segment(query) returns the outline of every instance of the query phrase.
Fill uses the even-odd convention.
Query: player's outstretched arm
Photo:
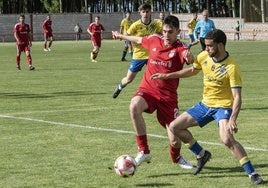
[[[117,31],[112,31],[112,35],[114,39],[118,39],[116,38],[126,40],[137,43],[137,44],[141,44],[142,40],[142,37],[134,36],[127,35],[123,35]]]
[[[152,75],[151,78],[152,80],[159,79],[165,79],[180,78],[184,78],[193,76],[197,74],[200,70],[195,69],[192,67],[188,67],[190,68],[186,68],[182,70],[170,73],[157,73]]]

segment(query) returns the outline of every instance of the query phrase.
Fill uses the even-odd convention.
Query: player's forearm
[[[182,70],[171,73],[169,73],[167,74],[167,78],[183,78],[190,77],[197,74],[199,71],[195,70],[193,67],[189,67],[189,68],[182,69]]]
[[[184,78],[189,77],[195,75],[200,71],[198,70],[197,70],[192,67],[188,68],[178,71],[170,73],[165,73],[167,74],[161,73],[157,73],[152,75],[151,78],[151,79],[155,80],[153,79],[169,79],[180,78]]]
[[[142,40],[142,37],[134,36],[132,36],[122,35],[121,39],[126,40],[137,43],[137,44],[141,44]]]
[[[237,118],[241,108],[242,102],[241,93],[241,89],[239,88],[240,89],[235,88],[237,89],[232,89],[232,91],[234,99],[232,109],[232,113],[230,117],[231,120],[236,121]]]
[[[14,33],[14,38],[15,38],[17,42],[19,42],[19,38],[17,34],[18,33]]]
[[[91,35],[92,35],[92,31],[91,33],[89,29],[87,29],[87,32]]]
[[[198,39],[198,30],[196,29],[194,29],[194,33],[193,31],[194,37],[196,39]]]
[[[124,34],[123,31],[124,30],[123,27],[120,27],[119,33],[122,34]]]
[[[121,39],[126,40],[137,43],[137,44],[141,44],[142,40],[142,37],[134,36],[125,35],[121,34],[116,31],[114,31],[116,32],[112,31],[112,34],[114,38],[118,38]]]
[[[28,37],[29,42],[31,45],[31,34],[29,32]]]

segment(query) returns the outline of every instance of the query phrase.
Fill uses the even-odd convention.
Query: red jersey
[[[177,100],[177,89],[179,85],[179,79],[173,79],[161,80],[163,79],[151,80],[150,78],[152,74],[159,73],[169,73],[177,71],[182,70],[185,62],[186,62],[183,56],[184,51],[188,49],[187,45],[179,41],[179,40],[170,46],[168,47],[165,46],[163,37],[159,35],[150,35],[152,36],[142,37],[142,46],[149,50],[149,58],[147,64],[146,69],[139,87],[139,91],[145,91],[148,93],[150,93],[160,99],[167,101],[173,100]]]
[[[52,33],[52,21],[50,20],[45,20],[42,25],[43,31],[47,33]]]
[[[19,42],[22,44],[28,45],[29,43],[29,33],[31,32],[30,27],[28,24],[24,23],[25,24],[23,24],[19,23],[15,24],[13,31],[15,34],[16,32],[19,39]]]
[[[94,22],[92,23],[88,26],[89,31],[92,33],[93,33],[91,37],[92,39],[97,40],[101,40],[101,34],[103,30],[104,32],[104,28],[102,24],[98,24],[98,25]]]

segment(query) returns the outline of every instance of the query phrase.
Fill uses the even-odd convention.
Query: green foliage
[[[191,170],[184,170],[177,166],[172,164],[168,152],[168,141],[166,133],[156,120],[156,115],[145,114],[145,120],[147,124],[148,138],[153,158],[151,164],[144,164],[139,167],[135,175],[131,178],[122,178],[116,175],[112,169],[114,161],[119,155],[124,154],[136,155],[137,149],[128,110],[130,100],[140,81],[142,73],[138,74],[137,78],[131,84],[125,88],[117,99],[112,99],[112,93],[115,87],[126,73],[129,63],[120,61],[123,48],[123,41],[104,40],[100,52],[97,63],[91,63],[89,53],[92,48],[90,41],[54,41],[51,52],[44,52],[42,42],[34,42],[31,52],[36,71],[29,71],[26,62],[25,53],[21,58],[21,71],[16,71],[15,56],[15,43],[0,43],[1,54],[0,73],[0,151],[0,187],[69,187],[73,188],[104,187],[110,188],[129,187],[149,187],[218,188],[233,187],[246,188],[251,187],[251,183],[237,161],[231,155],[227,148],[220,144],[216,124],[212,123],[204,128],[191,128],[192,132],[205,148],[211,151],[213,158],[199,175],[193,176]],[[235,136],[246,148],[250,158],[257,170],[267,182],[268,174],[266,157],[268,153],[266,132],[268,132],[267,120],[268,106],[267,90],[268,54],[268,42],[246,41],[232,42],[228,40],[227,49],[241,66],[243,74],[243,106],[238,120],[239,132]],[[180,83],[179,93],[180,99],[180,111],[182,112],[201,99],[202,83],[202,74],[195,77],[182,79]],[[181,153],[195,165],[197,161],[189,150],[183,145]],[[201,46],[197,45],[191,48],[195,55]],[[267,184],[258,187],[267,187]]]
[[[59,13],[60,11],[60,1],[58,0],[41,0],[41,1],[44,5],[45,9],[50,13]]]

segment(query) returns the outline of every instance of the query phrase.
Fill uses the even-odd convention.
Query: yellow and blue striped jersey
[[[196,60],[193,65],[195,69],[203,70],[203,86],[204,84],[203,92],[203,98],[202,102],[209,107],[221,108],[232,107],[233,102],[233,98],[231,88],[241,88],[242,86],[241,71],[239,65],[235,62],[233,58],[229,56],[229,55],[220,62],[216,62],[209,56],[207,51],[203,51],[198,55]]]
[[[133,23],[127,31],[127,34],[130,35],[139,36],[141,37],[146,36],[157,33],[159,34],[162,33],[162,28],[161,23],[160,25],[158,21],[153,20],[152,19],[150,23],[146,25],[147,24],[142,23],[141,19]],[[148,50],[144,49],[140,44],[132,43],[133,45],[134,50],[133,53],[133,59],[148,59]]]

